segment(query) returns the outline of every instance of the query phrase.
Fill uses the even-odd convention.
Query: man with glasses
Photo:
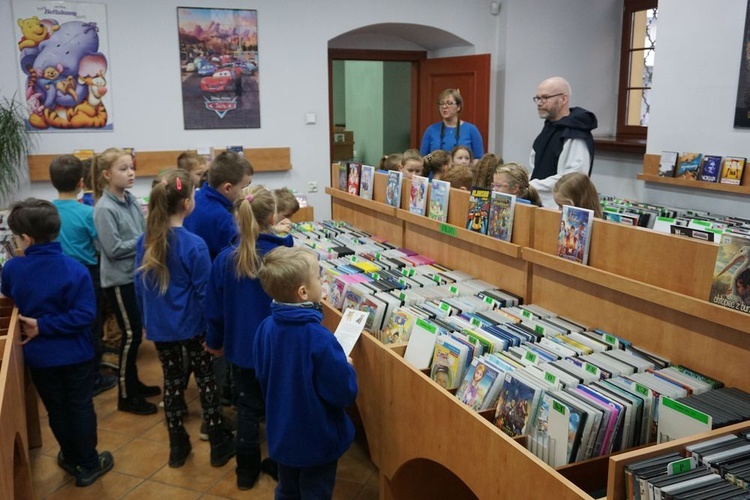
[[[556,207],[552,194],[552,190],[556,182],[565,174],[571,172],[580,172],[590,176],[594,155],[594,141],[591,132],[598,124],[595,115],[591,112],[582,108],[569,106],[571,91],[569,83],[563,77],[552,77],[540,83],[536,95],[532,99],[536,104],[539,117],[545,120],[543,129],[534,141],[529,164],[532,172],[530,184],[538,191],[544,207]]]

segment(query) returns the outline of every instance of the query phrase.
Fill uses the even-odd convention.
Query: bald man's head
[[[571,93],[570,85],[567,80],[558,76],[554,76],[543,81],[538,85],[536,97],[538,114],[541,118],[556,121],[570,114],[569,107],[569,101]]]

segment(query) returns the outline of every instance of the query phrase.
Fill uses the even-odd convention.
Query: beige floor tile
[[[133,490],[123,498],[129,499],[146,500],[183,500],[196,499],[200,497],[201,493],[161,483],[155,481],[147,480]]]
[[[363,485],[362,483],[349,481],[339,478],[337,474],[337,479],[334,487],[333,496],[333,500],[351,500],[355,499],[362,489]]]
[[[44,455],[37,450],[32,450],[31,456],[32,468],[31,473],[33,486],[35,491],[39,497],[43,497],[70,482],[73,481],[73,477],[69,475],[58,466],[55,458]]]
[[[109,430],[116,432],[124,432],[136,436],[143,434],[149,429],[163,421],[164,415],[162,411],[158,411],[156,414],[143,416],[135,415],[131,413],[119,411],[115,411],[102,418],[98,418],[98,429]]]
[[[115,470],[119,472],[142,478],[147,478],[160,469],[167,466],[169,451],[169,447],[165,444],[138,438],[136,438],[120,448],[115,455]]]
[[[337,470],[337,479],[341,479],[358,483],[361,485],[367,482],[368,480],[377,470],[359,444],[356,441],[345,454],[339,460]]]
[[[192,439],[193,451],[188,457],[184,466],[179,468],[171,468],[167,466],[160,469],[154,474],[149,479],[171,485],[202,492],[206,492],[224,476],[228,473],[234,474],[235,460],[231,459],[227,464],[219,468],[210,466],[210,443],[198,441],[196,438]]]
[[[70,482],[50,495],[45,498],[49,500],[90,500],[113,499],[120,498],[132,490],[145,480],[121,473],[111,471],[99,479],[92,485],[84,488],[76,487],[74,482]]]

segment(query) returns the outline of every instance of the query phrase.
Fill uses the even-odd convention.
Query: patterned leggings
[[[202,334],[186,340],[170,342],[155,342],[158,356],[162,366],[164,377],[164,407],[169,433],[182,431],[186,406],[184,396],[184,373],[183,346],[198,387],[203,416],[210,431],[222,425],[222,413],[220,405],[220,394],[217,390],[213,369],[213,356],[202,348],[205,336]]]

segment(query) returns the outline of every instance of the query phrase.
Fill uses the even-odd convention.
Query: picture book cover
[[[720,176],[721,170],[721,156],[705,155],[703,159],[703,163],[698,178],[700,181],[709,182],[717,182]]]
[[[511,437],[527,434],[527,427],[534,424],[536,410],[543,391],[529,384],[512,373],[506,373],[496,407],[495,425]]]
[[[459,378],[461,374],[461,352],[459,348],[448,341],[446,336],[438,337],[435,347],[432,362],[430,377],[445,389],[453,389],[457,388],[460,382]]]
[[[702,161],[703,155],[700,153],[682,153],[678,161],[678,165],[675,174],[675,178],[678,178],[690,180],[696,180]]]
[[[513,220],[516,197],[514,195],[493,191],[491,194],[491,200],[488,235],[505,241],[510,241],[512,234]]]
[[[739,185],[741,181],[746,159],[742,157],[724,157],[722,164],[720,183]]]
[[[429,179],[426,177],[418,176],[414,175],[411,180],[411,184],[409,202],[409,211],[418,215],[425,215],[426,213],[427,191],[428,193]]]
[[[95,155],[95,151],[92,149],[77,149],[72,152],[72,155],[82,161],[89,159],[92,159]]]
[[[340,162],[338,165],[338,188],[343,191],[347,191],[348,185],[348,165],[344,162]]]
[[[499,372],[484,361],[476,357],[472,362],[455,396],[463,403],[478,411],[480,410],[489,391],[499,374]]]
[[[375,167],[367,165],[361,165],[360,192],[360,196],[365,199],[371,200],[373,198],[374,176]]]
[[[445,181],[437,180],[433,180],[431,184],[431,189],[429,205],[429,218],[443,222],[447,221],[450,189],[450,183]]]
[[[750,236],[726,233],[720,237],[718,251],[709,299],[713,303],[744,312],[750,313]]]
[[[476,187],[472,187],[469,199],[469,206],[467,214],[467,218],[466,229],[487,235],[489,227],[489,218],[491,201],[490,196],[491,191],[488,188]]]
[[[574,207],[567,205],[563,205],[557,247],[557,256],[586,265],[588,258],[594,214],[592,210]]]
[[[415,318],[414,314],[403,308],[399,308],[391,315],[382,331],[382,341],[386,344],[396,344],[408,341],[414,324]]]
[[[358,195],[360,187],[360,178],[361,164],[352,162],[353,163],[349,163],[348,169],[347,192],[352,195]]]
[[[660,163],[658,172],[658,176],[670,177],[674,177],[674,174],[679,154],[678,152],[668,151],[662,151],[660,159]]]
[[[386,204],[396,207],[400,207],[401,199],[401,190],[403,174],[401,171],[389,171],[386,183]]]

